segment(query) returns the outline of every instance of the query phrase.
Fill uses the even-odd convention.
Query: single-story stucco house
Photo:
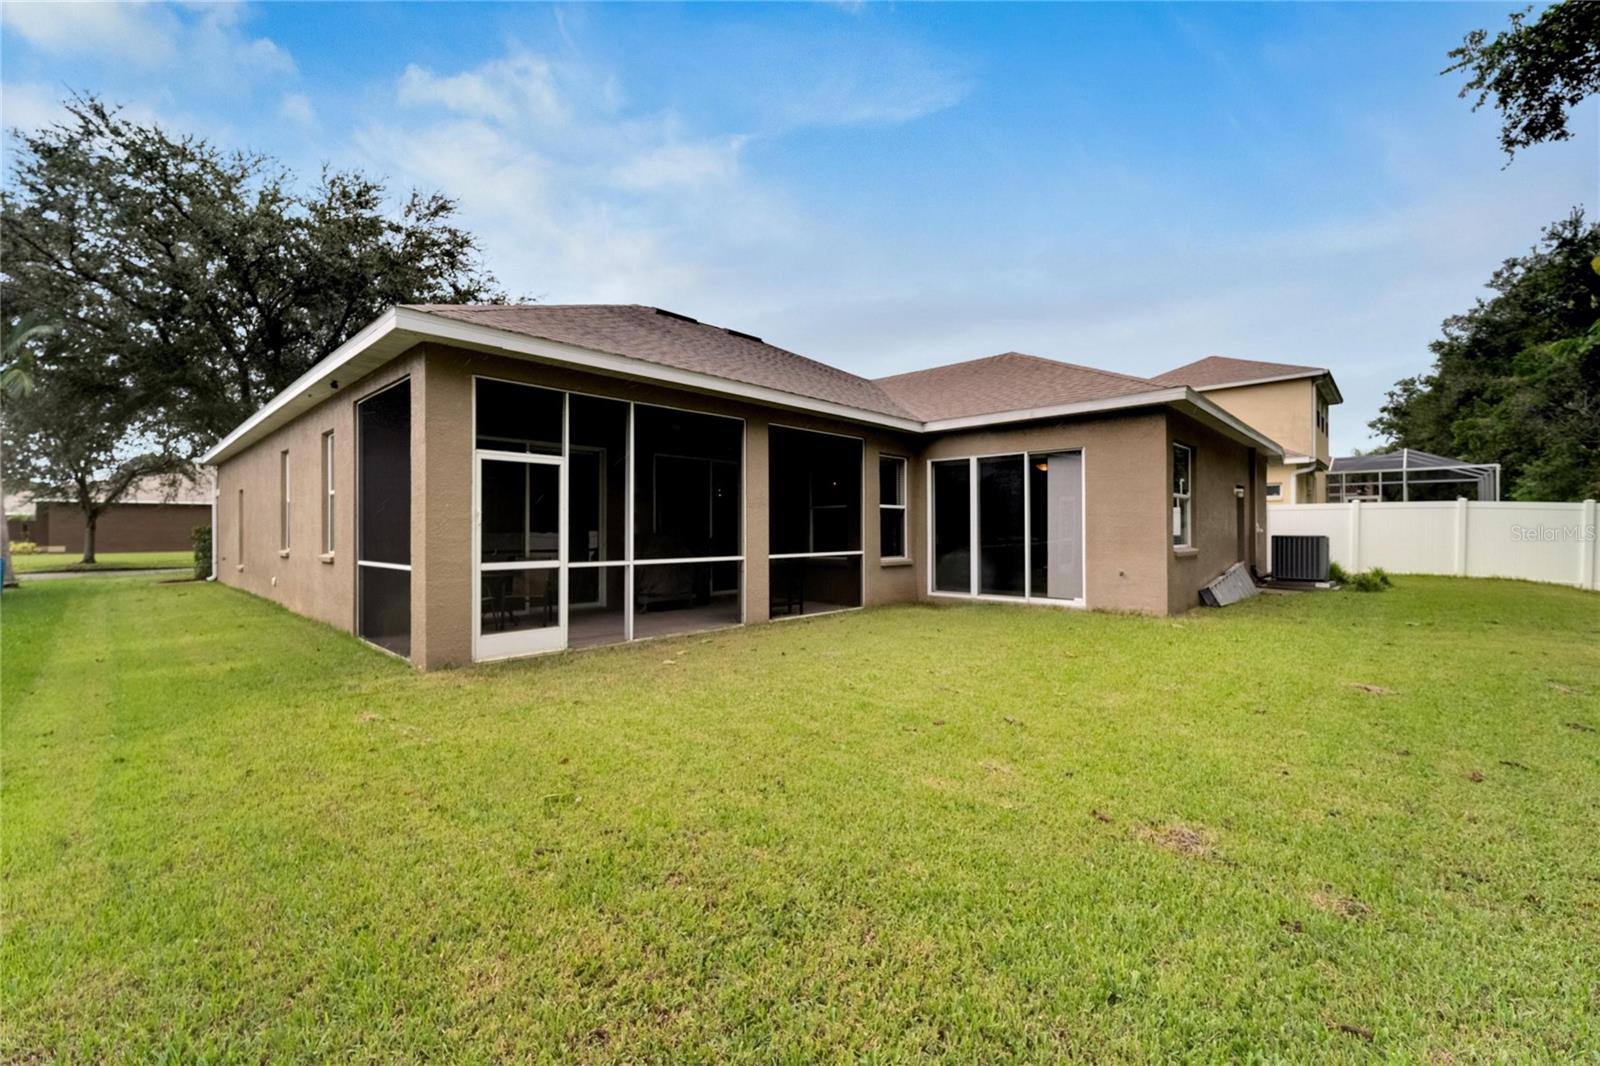
[[[95,542],[97,552],[159,552],[191,550],[195,528],[211,524],[215,492],[210,477],[174,478],[154,476],[138,479],[113,504],[107,505],[97,518]],[[13,542],[35,542],[41,551],[81,554],[86,536],[84,513],[75,500],[20,494],[6,499],[8,533]]]
[[[427,668],[896,602],[982,600],[1165,614],[1196,606],[1200,589],[1236,561],[1266,565],[1264,471],[1284,454],[1275,442],[1191,388],[1014,353],[871,381],[765,343],[756,337],[648,306],[428,305],[392,307],[228,435],[203,460],[216,469],[216,577],[351,632]]]

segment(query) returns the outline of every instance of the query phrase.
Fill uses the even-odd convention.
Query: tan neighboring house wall
[[[1327,431],[1317,425],[1318,388],[1314,377],[1204,390],[1207,398],[1280,443],[1288,454],[1308,456],[1316,461],[1316,470],[1273,463],[1266,472],[1266,482],[1282,485],[1282,494],[1277,502],[1326,502],[1326,471],[1331,459]]]
[[[352,633],[356,628],[356,474],[355,405],[360,399],[404,378],[411,380],[411,661],[425,669],[470,663],[480,595],[473,581],[473,378],[482,376],[602,397],[741,418],[745,423],[742,612],[745,624],[768,621],[768,432],[773,425],[849,435],[863,439],[863,605],[869,606],[929,599],[927,468],[931,459],[1036,451],[1082,450],[1086,607],[1161,615],[1196,606],[1199,589],[1239,556],[1233,486],[1245,485],[1247,510],[1260,523],[1247,539],[1247,562],[1261,557],[1266,469],[1255,450],[1166,408],[1145,408],[922,436],[675,387],[428,342],[413,346],[362,379],[344,384],[319,403],[219,464],[216,574],[220,580]],[[882,453],[907,458],[907,562],[885,562],[879,556],[877,459]],[[1194,551],[1174,551],[1169,531],[1172,440],[1195,448]],[[321,441],[329,429],[335,434],[336,525],[334,553],[322,554]],[[279,461],[289,451],[292,503],[291,546],[284,552],[279,543]],[[239,495],[243,491],[242,553]]]
[[[178,503],[118,503],[108,506],[99,516],[96,523],[96,552],[131,552],[186,551],[192,547],[194,527],[210,525],[211,510],[208,504]],[[13,539],[32,539],[43,548],[81,554],[86,533],[82,509],[69,502],[37,501],[35,515],[25,531],[31,535]]]

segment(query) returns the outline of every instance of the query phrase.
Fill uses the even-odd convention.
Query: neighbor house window
[[[1189,447],[1174,443],[1172,460],[1172,537],[1174,546],[1183,547],[1192,546],[1192,451]]]
[[[290,454],[288,450],[280,452],[280,551],[287,552],[291,545],[290,534],[291,512],[290,487]]]
[[[1266,487],[1266,496],[1269,500],[1282,498],[1282,487],[1281,483],[1269,483]]]
[[[880,555],[883,560],[902,559],[907,556],[906,499],[906,478],[907,464],[904,458],[880,455],[879,466],[880,488]]]
[[[322,552],[331,555],[335,548],[335,503],[334,434],[332,430],[322,435],[322,460],[323,496],[322,519]]]

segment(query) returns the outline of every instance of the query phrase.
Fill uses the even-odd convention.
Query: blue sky
[[[1335,451],[1371,444],[1365,425],[1396,378],[1426,369],[1441,319],[1469,306],[1493,268],[1576,203],[1594,210],[1600,175],[1595,102],[1579,111],[1574,141],[1530,149],[1505,168],[1492,111],[1471,114],[1443,57],[1471,27],[1503,25],[1509,5],[677,5],[273,4],[256,6],[6,5],[2,10],[0,118],[9,128],[50,122],[69,89],[92,91],[170,127],[274,154],[307,175],[328,163],[455,196],[507,291],[552,302],[614,301],[666,305],[872,377],[1012,349],[1145,375],[1212,353],[1332,367],[1347,399],[1333,417]]]

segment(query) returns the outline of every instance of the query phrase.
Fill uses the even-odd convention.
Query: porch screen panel
[[[634,551],[636,560],[735,557],[741,556],[743,423],[738,420],[639,404],[635,406]]]
[[[574,648],[621,642],[628,637],[627,577],[627,493],[630,405],[624,401],[572,394],[568,398],[569,419],[567,556],[568,564],[568,646]]]
[[[815,554],[854,552],[862,549],[862,480],[864,444],[860,439],[773,426],[769,433],[769,552],[774,555]]]
[[[477,449],[552,455],[561,455],[562,449],[564,396],[562,392],[515,383],[479,378],[476,382],[475,418],[476,422],[475,445]]]
[[[741,420],[636,403],[633,430],[633,502],[632,633],[638,638],[738,624],[743,618],[742,505],[744,424]]]
[[[364,638],[401,655],[410,655],[411,390],[409,381],[403,381],[357,403],[357,632]]]
[[[970,465],[967,459],[934,462],[932,475],[933,505],[934,587],[938,592],[971,593],[971,534]]]
[[[860,438],[774,426],[769,429],[769,617],[781,617],[854,608],[862,605],[864,441]]]

